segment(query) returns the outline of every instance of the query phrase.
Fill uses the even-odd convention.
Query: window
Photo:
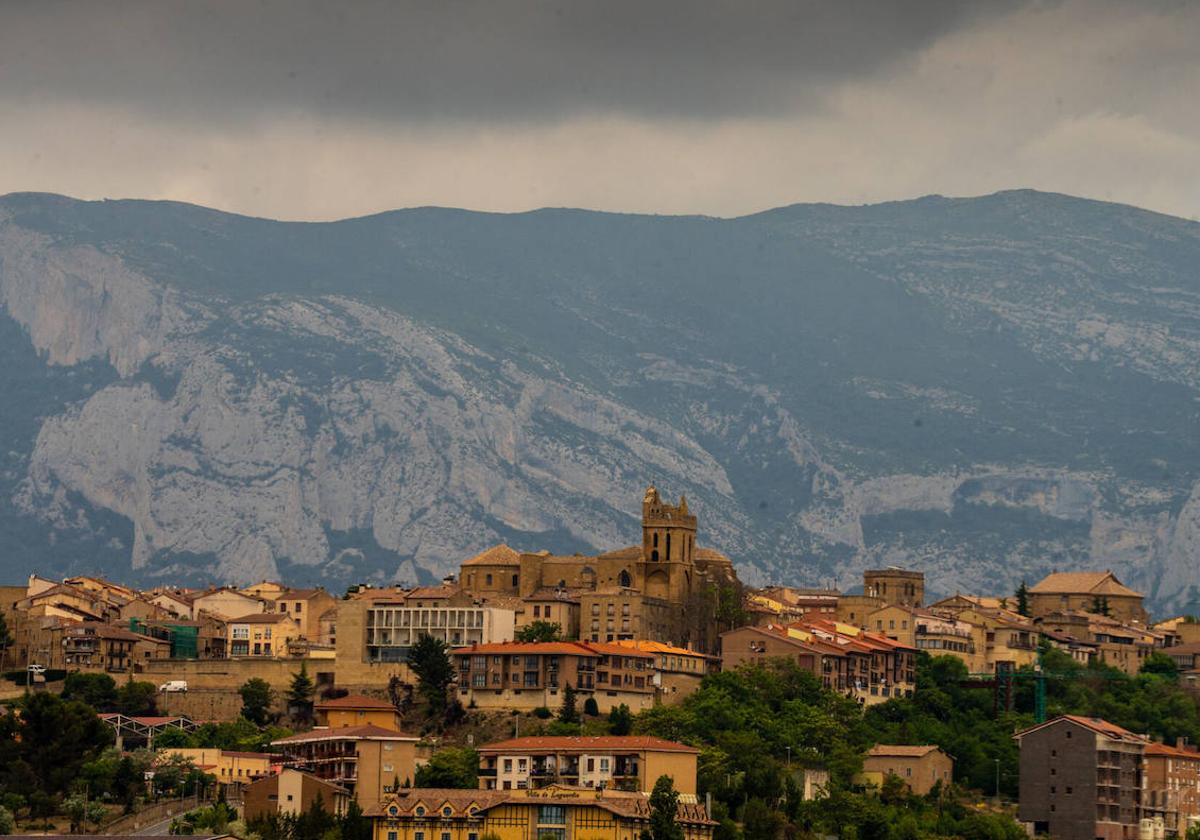
[[[302,603],[298,602],[297,602],[294,607],[294,612],[299,614],[302,610]]]
[[[448,832],[442,832],[441,835],[441,840],[451,840],[451,834]]]
[[[424,806],[418,805],[414,810],[414,814],[418,817],[424,817],[426,813],[426,810]]]
[[[387,840],[398,840],[398,832],[394,831],[387,831]]]
[[[488,586],[492,586],[493,582],[493,577],[490,573],[485,576],[485,584]]]
[[[535,605],[533,609],[533,614],[535,618],[540,618],[541,610],[540,606]]]
[[[539,806],[538,811],[538,825],[565,825],[566,821],[566,810],[565,806],[557,805]]]
[[[512,587],[517,588],[519,585],[519,575],[515,574],[512,577]]]

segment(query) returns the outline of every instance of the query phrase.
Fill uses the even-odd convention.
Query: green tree
[[[116,710],[122,714],[129,716],[154,716],[157,712],[157,690],[152,683],[129,680],[117,690],[116,705]]]
[[[1023,616],[1029,616],[1028,587],[1023,579],[1015,593],[1017,604],[1017,612]]]
[[[239,690],[243,703],[241,715],[252,723],[261,726],[266,725],[271,717],[270,709],[274,698],[274,692],[270,685],[265,680],[255,677],[246,681]]]
[[[418,678],[420,692],[426,701],[431,716],[443,716],[447,706],[447,690],[453,679],[454,673],[447,646],[444,642],[428,635],[422,635],[410,649],[408,659],[409,665]]]
[[[609,728],[611,734],[621,736],[630,734],[633,730],[634,722],[634,717],[628,705],[624,704],[620,704],[611,709],[608,718]]]
[[[16,828],[15,816],[12,810],[4,806],[0,806],[0,835],[9,835],[13,834]]]
[[[287,701],[290,709],[297,709],[301,720],[308,720],[312,714],[312,704],[316,689],[315,685],[308,673],[306,663],[302,662],[300,671],[293,675],[287,694]]]
[[[1173,680],[1178,678],[1178,670],[1174,660],[1167,654],[1160,651],[1154,651],[1143,661],[1139,673],[1156,675]]]
[[[558,714],[558,720],[563,723],[577,724],[579,721],[579,715],[577,707],[577,691],[569,682],[565,687],[563,694],[562,704]]]
[[[373,840],[374,833],[372,820],[364,815],[356,800],[351,801],[341,819],[340,826],[341,840]]]
[[[95,759],[113,740],[112,732],[89,706],[75,700],[65,701],[51,693],[39,692],[23,698],[19,716],[12,710],[7,717],[15,718],[11,725],[0,727],[11,731],[17,747],[15,758],[18,762],[6,762],[9,775],[23,773],[25,767],[39,790],[49,795],[66,792],[79,774],[83,765]]]
[[[561,640],[561,624],[542,620],[536,620],[519,629],[515,635],[515,641],[526,643],[554,642]]]
[[[66,700],[78,700],[90,706],[98,712],[110,712],[116,710],[118,693],[115,681],[109,674],[76,672],[66,676],[61,697]]]
[[[672,777],[662,774],[654,784],[649,801],[650,810],[649,823],[649,832],[651,840],[683,840],[684,834],[681,826],[678,821],[678,811],[679,795],[674,787]]]
[[[191,734],[182,729],[171,728],[163,731],[155,737],[154,744],[155,748],[160,750],[189,748],[199,746]]]
[[[748,800],[745,806],[743,814],[743,835],[746,840],[778,840],[782,833],[784,826],[784,820],[781,814],[768,806],[764,800],[756,797]],[[882,837],[888,837],[885,832]]]
[[[449,788],[474,789],[478,787],[479,753],[471,747],[455,748],[451,747],[439,750],[432,755],[427,763],[417,768],[415,778],[414,786],[420,788]]]

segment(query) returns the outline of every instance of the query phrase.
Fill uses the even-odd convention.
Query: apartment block
[[[635,712],[653,705],[656,691],[653,681],[654,655],[603,643],[579,642],[554,642],[550,643],[504,643],[458,648],[451,653],[457,665],[459,698],[464,705],[482,708],[534,709],[539,707],[556,708],[562,703],[562,693],[568,684],[577,690],[581,705],[588,696],[595,698],[600,711],[605,712],[620,704],[628,705]]]
[[[1142,811],[1144,753],[1148,744],[1144,738],[1101,719],[1076,716],[1063,716],[1017,733],[1020,750],[1019,819],[1031,824],[1035,834],[1048,834],[1059,840],[1137,840]]]
[[[364,809],[379,803],[388,794],[413,781],[415,775],[417,738],[393,730],[371,725],[331,729],[316,729],[280,739],[271,743],[283,751],[283,766],[307,772],[320,779],[346,789]]]
[[[513,790],[536,789],[559,785],[601,790],[610,789],[650,792],[660,775],[671,776],[676,790],[684,794],[695,794],[698,750],[686,745],[648,736],[536,736],[508,740],[480,747],[479,787],[486,790]]]

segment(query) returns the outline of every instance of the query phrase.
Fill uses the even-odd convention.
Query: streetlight
[[[786,748],[787,752],[787,767],[790,771],[791,761],[791,752],[792,748],[789,744]]]

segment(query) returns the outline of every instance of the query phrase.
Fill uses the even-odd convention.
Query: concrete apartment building
[[[480,747],[479,788],[486,790],[512,790],[539,789],[554,785],[606,790],[611,789],[650,792],[659,777],[666,774],[672,778],[676,790],[683,794],[695,794],[698,750],[686,745],[648,736],[535,736],[513,739]]]
[[[653,706],[656,690],[653,681],[654,655],[603,643],[579,642],[552,642],[548,643],[502,643],[459,648],[452,652],[458,674],[458,690],[462,704],[474,707],[530,710],[542,707],[554,709],[561,705],[563,691],[567,685],[576,687],[581,705],[590,695],[603,713],[623,703],[635,712]]]
[[[415,778],[417,738],[393,730],[371,725],[331,729],[316,729],[282,738],[271,743],[283,751],[285,767],[305,771],[322,780],[346,789],[365,809],[382,801],[386,795],[411,782]]]
[[[885,745],[877,744],[869,749],[864,759],[862,779],[881,788],[886,777],[893,775],[903,780],[911,792],[918,795],[927,795],[938,782],[947,787],[952,782],[954,762],[952,758],[935,745]]]
[[[1019,820],[1030,823],[1035,834],[1048,834],[1059,840],[1138,840],[1139,821],[1142,816],[1143,760],[1147,742],[1142,737],[1101,719],[1076,716],[1063,716],[1017,733],[1020,749]]]
[[[720,667],[720,658],[658,642],[642,640],[625,640],[612,643],[618,647],[632,649],[654,656],[653,682],[657,690],[658,702],[670,704],[679,702],[696,690],[706,674],[718,671]]]

